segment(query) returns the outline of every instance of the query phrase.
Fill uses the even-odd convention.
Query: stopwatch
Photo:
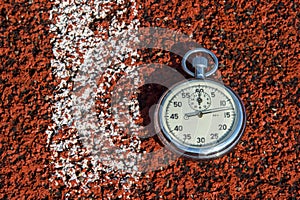
[[[208,78],[218,70],[218,58],[210,51],[203,48],[197,48],[187,52],[183,58],[182,62],[182,66],[185,72],[194,77],[194,78],[182,81],[174,85],[163,94],[159,102],[156,110],[155,127],[162,142],[171,150],[186,157],[198,159],[209,159],[219,157],[230,151],[237,143],[243,134],[245,127],[246,116],[245,109],[242,102],[236,93],[230,88],[215,80]],[[195,70],[194,72],[189,69],[186,64],[188,58],[193,54],[197,53],[206,54],[206,56],[194,56],[192,64]],[[208,61],[207,56],[209,56],[214,60],[214,65],[210,71],[206,71],[208,68]]]

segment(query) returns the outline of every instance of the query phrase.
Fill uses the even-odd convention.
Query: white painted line
[[[124,34],[126,29],[137,29],[139,25],[139,21],[134,18],[137,16],[136,3],[131,0],[131,7],[125,7],[125,2],[120,0],[114,3],[105,0],[83,1],[70,0],[72,1],[56,1],[51,11],[50,19],[54,22],[50,27],[50,31],[56,35],[52,40],[54,58],[51,62],[53,73],[57,80],[61,80],[57,88],[58,93],[54,94],[54,102],[52,119],[54,124],[48,127],[47,133],[49,146],[52,152],[52,163],[55,169],[55,173],[50,180],[56,182],[60,177],[66,186],[70,187],[75,185],[79,185],[83,191],[88,189],[87,184],[91,182],[98,181],[102,182],[109,181],[109,177],[104,178],[99,176],[99,172],[103,171],[115,173],[115,176],[120,178],[121,183],[124,183],[124,191],[129,190],[133,182],[127,182],[129,175],[119,170],[114,170],[115,166],[126,170],[129,170],[125,168],[134,166],[134,162],[129,162],[127,158],[123,160],[130,163],[112,163],[112,160],[107,160],[108,166],[100,163],[97,155],[91,153],[89,148],[93,148],[93,146],[83,146],[79,144],[78,136],[87,138],[91,137],[91,133],[88,129],[93,130],[97,129],[95,122],[82,126],[74,116],[78,116],[76,112],[91,111],[94,107],[94,99],[91,103],[83,105],[79,102],[87,102],[86,99],[96,97],[96,92],[103,93],[107,93],[103,86],[109,84],[113,77],[108,76],[108,72],[115,73],[119,73],[121,70],[130,71],[131,67],[126,68],[122,61],[127,58],[129,54],[137,56],[136,51],[123,45],[113,51],[106,47],[107,36],[114,37]],[[65,126],[78,131],[78,135],[65,131],[66,137],[69,133],[71,136],[66,139],[56,140],[51,139]],[[104,27],[100,25],[96,27],[97,35],[88,27],[95,20],[102,20],[109,23],[109,27]],[[107,113],[100,113],[98,117],[102,118],[99,123],[100,127],[112,126],[112,122],[103,118]],[[103,82],[99,85],[95,82],[96,76],[102,73],[108,78],[108,82]],[[76,175],[76,168],[81,167],[81,170],[90,168],[87,163],[90,161],[92,165],[92,173],[87,173],[83,171]],[[76,96],[76,92],[70,90],[71,87],[78,89],[76,85],[83,83],[89,87],[79,89],[81,94]],[[134,17],[132,21],[125,23],[122,19],[127,12]],[[130,145],[134,148],[138,148],[140,142],[137,137]],[[138,172],[132,172],[130,175],[133,180],[138,180],[139,176]],[[103,135],[101,140],[117,133],[106,131],[107,135]],[[71,161],[80,157],[84,159],[75,163]],[[67,152],[67,157],[60,156],[60,152]],[[133,74],[128,78],[134,78],[139,81],[138,77]],[[108,110],[109,104],[103,104]],[[97,92],[92,88],[99,88]],[[68,83],[66,79],[72,79]],[[130,102],[134,105],[138,102]],[[89,76],[94,73],[95,77]],[[106,59],[111,57],[111,61]]]

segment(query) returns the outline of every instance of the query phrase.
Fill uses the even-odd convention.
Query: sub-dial
[[[190,107],[195,110],[205,110],[209,108],[211,104],[211,99],[209,95],[207,93],[203,92],[196,92],[192,94],[188,101]]]

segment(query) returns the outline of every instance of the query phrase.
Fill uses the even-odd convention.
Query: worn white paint
[[[123,71],[131,72],[132,68],[124,65],[122,61],[127,58],[129,54],[137,57],[136,50],[125,45],[113,44],[114,40],[110,40],[111,45],[117,47],[112,50],[107,48],[107,35],[114,37],[128,33],[128,29],[137,29],[139,25],[138,19],[134,19],[126,25],[120,18],[127,12],[134,16],[137,16],[136,4],[134,0],[130,0],[132,7],[125,7],[125,2],[120,0],[114,3],[104,0],[85,1],[81,0],[60,1],[56,0],[51,12],[50,20],[54,20],[49,29],[56,36],[52,39],[54,59],[51,62],[53,73],[57,80],[61,80],[57,88],[60,93],[54,94],[54,102],[52,118],[54,124],[48,127],[47,133],[49,146],[52,152],[52,163],[56,170],[51,180],[55,181],[60,177],[66,186],[72,186],[71,181],[75,181],[85,191],[89,182],[100,181],[109,181],[109,177],[104,178],[99,176],[99,172],[103,171],[115,173],[115,176],[120,178],[121,183],[124,183],[124,191],[129,190],[133,181],[129,181],[129,176],[135,180],[138,180],[139,174],[136,170],[134,160],[124,158],[121,162],[92,152],[93,145],[98,144],[101,151],[106,150],[100,145],[103,140],[112,143],[109,136],[117,135],[112,126],[111,122],[102,118],[108,114],[102,112],[98,113],[100,121],[96,124],[94,119],[97,113],[93,113],[96,93],[106,93],[107,91],[103,89],[104,85],[108,86],[113,77],[106,75],[107,72],[116,73]],[[78,131],[78,135],[73,135],[71,138],[59,141],[52,141],[51,139],[63,126],[67,126]],[[89,25],[95,19],[103,19],[109,23],[109,28],[97,27],[98,35],[89,29]],[[119,148],[120,155],[129,148],[138,151],[140,141],[136,138],[131,140],[129,147]],[[76,165],[84,169],[88,169],[87,160],[91,160],[93,174],[82,172],[77,176],[75,172]],[[94,129],[104,133],[91,145],[84,141],[89,138],[94,134]],[[108,76],[108,82],[97,84],[96,81],[99,75]],[[70,159],[80,157],[84,157],[83,161],[74,164]],[[75,92],[70,90],[70,85],[66,81],[67,78],[71,78],[70,84],[74,84]],[[58,155],[63,151],[68,151],[68,158],[63,158]],[[129,78],[133,78],[138,82],[139,80],[136,74],[131,74]],[[77,137],[78,136],[86,149],[81,148]],[[112,10],[111,4],[117,5],[118,10]],[[127,155],[134,157],[139,156],[133,152]],[[106,126],[111,127],[109,132],[102,128]],[[85,89],[81,89],[76,86],[86,85]],[[136,106],[136,102],[132,101],[128,103]],[[80,94],[76,94],[76,89],[80,90]],[[86,112],[85,119],[83,117],[82,112]],[[108,103],[103,106],[109,107]],[[88,123],[90,117],[92,122]],[[140,115],[135,112],[135,116]],[[67,176],[72,177],[67,180]],[[119,42],[128,42],[120,40]],[[134,64],[134,58],[131,63]]]

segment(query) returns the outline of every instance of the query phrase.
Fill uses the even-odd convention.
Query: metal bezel
[[[229,152],[237,143],[241,137],[244,131],[245,127],[246,115],[244,106],[242,102],[238,96],[228,87],[218,82],[208,79],[203,80],[201,79],[188,79],[190,80],[185,80],[178,83],[164,93],[160,100],[157,108],[155,114],[155,128],[158,135],[162,142],[171,150],[180,155],[191,158],[200,159],[209,159],[219,157]],[[175,140],[165,128],[162,124],[163,115],[161,112],[166,99],[172,92],[176,87],[182,86],[182,84],[186,85],[190,85],[196,82],[199,83],[203,83],[208,82],[215,85],[218,87],[224,88],[232,98],[236,107],[237,111],[237,115],[234,124],[234,129],[217,144],[203,147],[193,147],[189,145],[185,145]]]

